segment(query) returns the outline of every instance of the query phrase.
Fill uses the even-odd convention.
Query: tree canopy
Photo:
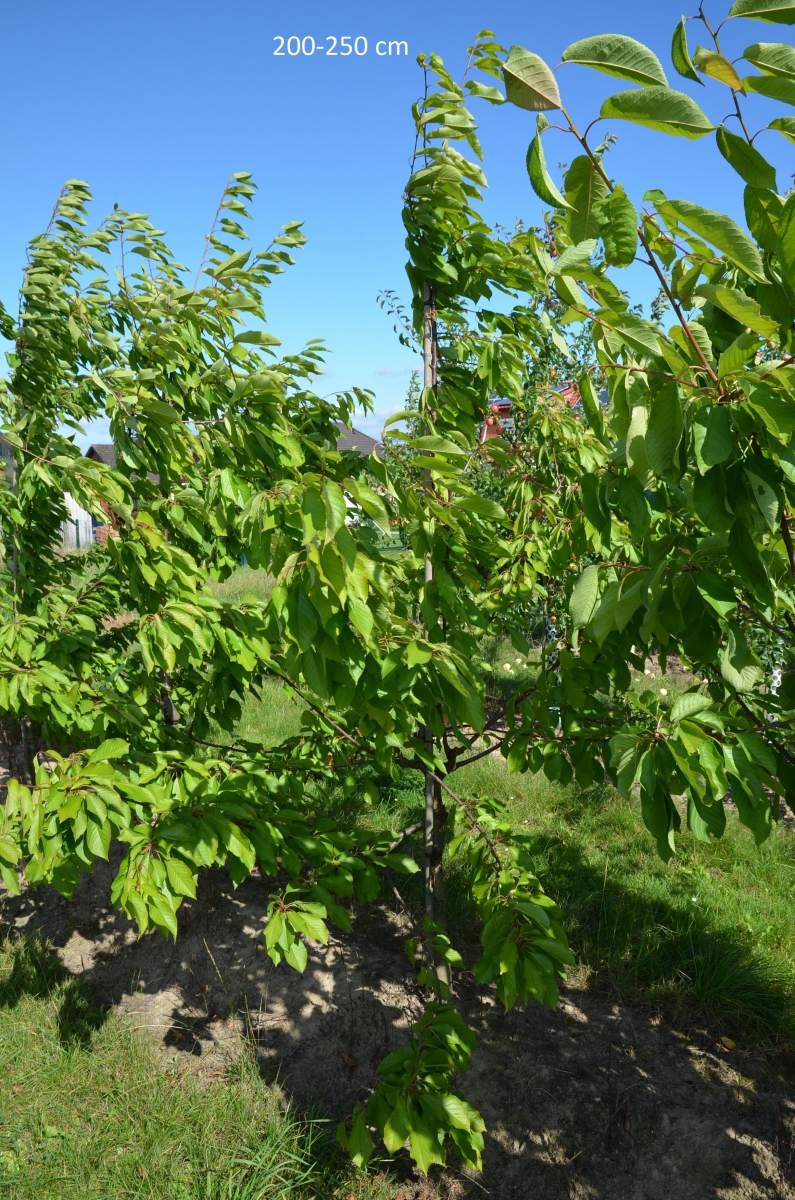
[[[395,416],[386,436],[411,450],[399,462],[338,451],[336,423],[370,402],[364,391],[318,396],[321,343],[285,355],[264,322],[263,294],[304,241],[299,222],[286,225],[264,251],[250,250],[245,226],[255,186],[245,172],[231,177],[195,277],[179,264],[148,217],[117,210],[90,231],[86,184],[66,183],[46,231],[31,244],[17,314],[0,313],[3,334],[14,342],[0,403],[13,463],[1,492],[0,711],[22,757],[9,782],[0,825],[0,876],[6,888],[47,881],[67,895],[116,840],[125,846],[111,895],[139,927],[177,936],[179,909],[204,869],[224,866],[236,883],[258,868],[272,891],[262,925],[270,959],[303,970],[311,942],[350,927],[354,906],[375,900],[387,872],[424,872],[426,908],[406,949],[428,1002],[406,1045],[380,1064],[378,1085],[341,1136],[358,1162],[369,1158],[374,1131],[391,1152],[406,1144],[422,1171],[443,1160],[451,1143],[469,1166],[480,1165],[484,1125],[453,1079],[467,1065],[474,1038],[456,1009],[455,969],[461,964],[437,902],[444,853],[467,858],[481,927],[475,977],[508,1007],[530,999],[553,1005],[569,954],[561,915],[535,875],[529,844],[492,797],[462,798],[453,773],[472,758],[499,752],[513,768],[584,786],[605,779],[638,802],[662,856],[671,856],[682,820],[704,840],[722,834],[729,799],[759,842],[771,832],[781,798],[795,796],[795,677],[786,670],[795,636],[791,510],[795,493],[793,358],[795,196],[778,194],[774,170],[748,129],[745,101],[785,103],[795,70],[784,44],[754,42],[743,59],[759,71],[742,79],[704,16],[712,48],[689,52],[685,24],[676,27],[670,56],[679,75],[717,89],[716,109],[733,103],[733,122],[714,122],[690,96],[673,88],[653,50],[617,33],[573,42],[557,74],[533,52],[478,35],[463,84],[434,56],[421,59],[424,92],[413,108],[415,155],[402,200],[412,304],[409,335],[423,352],[423,385],[408,429]],[[582,65],[630,84],[602,103],[599,118],[715,144],[742,187],[747,225],[658,189],[634,201],[564,107],[565,72]],[[491,230],[480,212],[485,181],[473,107],[509,102],[534,115],[527,160],[530,184],[549,210],[544,229]],[[425,802],[422,855],[404,829],[389,836],[339,828],[317,802],[324,786],[366,762],[390,778],[409,768],[423,775]],[[544,644],[536,680],[494,712],[488,704],[482,645],[496,614],[554,605],[556,637]],[[275,675],[304,705],[301,734],[267,749],[233,733],[244,697]],[[66,492],[113,527],[105,543],[77,559],[56,549]],[[551,345],[569,362],[568,327],[588,335],[590,351],[575,358],[580,405],[574,410],[536,369]],[[630,686],[652,655],[679,657],[694,681],[673,703]],[[206,586],[233,573],[242,557],[277,577],[269,600],[224,601]],[[620,272],[639,260],[649,265],[666,306],[649,319],[635,309]],[[73,430],[106,415],[118,456],[115,470],[80,455]],[[518,434],[480,447],[478,432],[495,395],[513,402]],[[737,0],[729,16],[792,23],[793,3]],[[543,147],[555,124],[576,150],[561,181],[550,175]],[[792,117],[774,116],[764,129],[793,139]],[[511,636],[526,650],[528,630],[516,623]]]

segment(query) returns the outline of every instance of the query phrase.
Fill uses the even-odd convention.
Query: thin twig
[[[785,507],[782,512],[780,525],[782,535],[788,555],[791,575],[795,576],[795,550],[789,525],[790,515]]]

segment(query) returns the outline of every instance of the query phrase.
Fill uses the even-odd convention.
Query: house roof
[[[368,435],[352,427],[348,428],[340,421],[335,422],[341,434],[338,440],[337,447],[339,451],[355,450],[365,456],[374,452],[380,457],[382,448],[380,443]]]
[[[114,444],[110,443],[105,443],[101,444],[92,444],[85,453],[87,457],[98,460],[113,468],[116,466],[116,453]]]
[[[365,457],[374,451],[380,458],[381,444],[370,436],[352,427],[348,428],[340,420],[336,424],[340,432],[336,448],[340,451],[356,450]],[[87,457],[100,461],[113,468],[116,466],[116,452],[114,443],[99,443],[90,445],[86,453]]]

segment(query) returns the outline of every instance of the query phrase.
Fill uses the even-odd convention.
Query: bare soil
[[[533,1007],[506,1014],[465,979],[459,999],[465,1015],[478,1033],[478,1046],[461,1090],[481,1109],[489,1128],[483,1175],[476,1177],[453,1169],[436,1177],[433,1189],[414,1177],[404,1163],[398,1194],[405,1200],[436,1196],[453,1200],[646,1200],[795,1200],[795,1095],[792,1057],[723,1046],[719,1030],[672,1028],[657,1014],[581,986],[567,987],[555,1012]],[[404,1037],[421,1001],[406,983],[403,918],[385,908],[372,907],[358,919],[354,934],[313,950],[304,976],[269,963],[261,935],[265,883],[254,878],[234,892],[219,873],[205,878],[198,901],[183,908],[180,939],[174,944],[154,935],[138,941],[130,924],[108,904],[110,867],[87,879],[71,903],[44,887],[15,898],[0,894],[0,933],[40,934],[52,944],[67,971],[89,983],[100,1002],[123,1012],[171,1055],[191,1056],[196,1071],[217,1078],[239,1052],[241,1030],[252,1038],[264,1076],[278,1080],[300,1111],[331,1118],[342,1116],[369,1090],[376,1062]]]

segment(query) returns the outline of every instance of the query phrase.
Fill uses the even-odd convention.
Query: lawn
[[[331,1132],[322,1125],[299,1121],[285,1104],[278,1090],[262,1081],[244,1045],[237,1065],[221,1078],[199,1084],[181,1060],[163,1064],[153,1046],[122,1019],[100,1011],[78,981],[65,977],[53,955],[35,942],[16,940],[0,943],[0,1076],[4,1084],[0,1107],[0,1196],[9,1200],[272,1200],[382,1200],[393,1194],[382,1177],[357,1177],[334,1148]]]
[[[678,838],[678,854],[667,864],[660,859],[636,803],[624,801],[607,786],[583,790],[550,782],[542,775],[515,775],[497,753],[467,767],[453,777],[452,786],[466,796],[491,795],[504,801],[513,820],[532,835],[537,854],[537,873],[561,908],[578,961],[577,976],[593,985],[613,988],[622,996],[658,1007],[673,1019],[704,1021],[728,1034],[756,1044],[795,1043],[795,931],[791,917],[795,891],[795,830],[783,822],[760,848],[730,809],[723,839],[700,843],[685,828]],[[417,820],[423,807],[418,773],[404,770],[397,784],[387,778],[374,778],[382,797],[373,805],[361,785],[353,795],[338,788],[318,799],[343,821],[358,822],[373,828],[401,828]],[[240,728],[246,737],[271,744],[298,730],[301,710],[282,685],[273,682],[259,701],[248,702]],[[465,867],[448,861],[449,920],[464,935],[473,925]],[[499,645],[493,659],[497,669],[507,661],[521,681],[532,673],[534,664]],[[638,689],[668,687],[669,699],[684,687],[677,675],[639,679]],[[359,773],[359,784],[375,777],[365,769]]]

